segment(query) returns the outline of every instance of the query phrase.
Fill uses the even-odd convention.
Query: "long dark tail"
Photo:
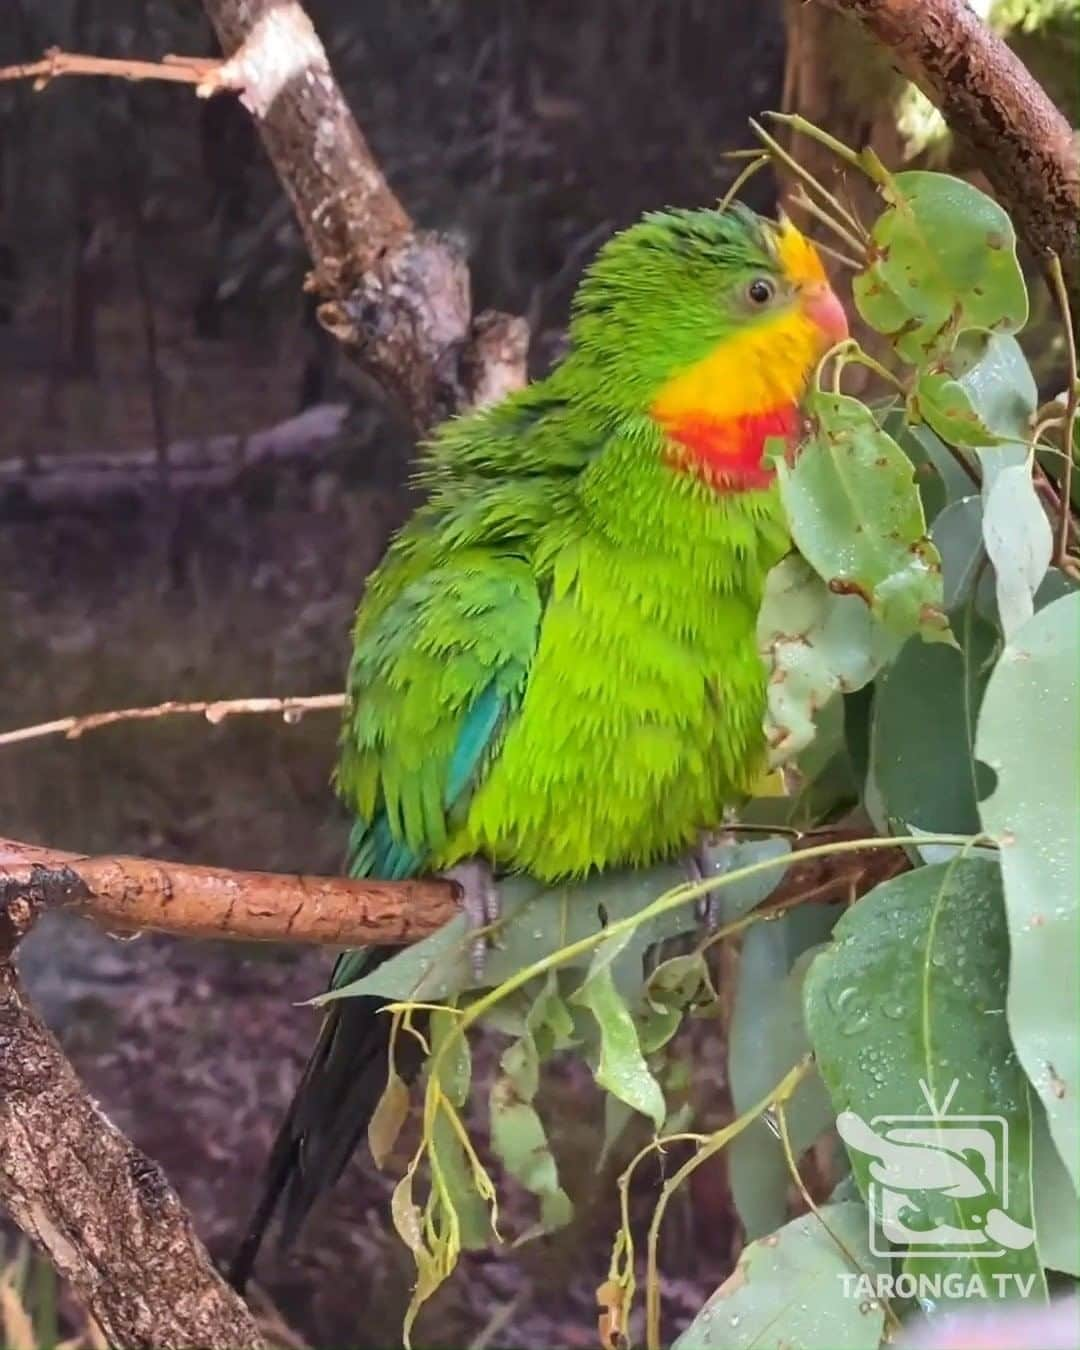
[[[272,1148],[266,1168],[262,1193],[230,1268],[229,1281],[241,1293],[251,1275],[264,1238],[280,1203],[282,1212],[279,1242],[286,1247],[295,1237],[317,1198],[337,1181],[362,1137],[386,1086],[392,1017],[380,1011],[386,1002],[372,997],[345,998],[330,1005],[316,1044]],[[407,1080],[415,1075],[420,1065],[420,1047],[413,1036],[398,1037],[396,1053],[398,1070]],[[371,953],[371,968],[394,953],[394,948]]]

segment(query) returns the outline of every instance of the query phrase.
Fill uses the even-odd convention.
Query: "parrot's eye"
[[[747,297],[753,306],[762,307],[768,304],[774,297],[776,293],[776,285],[767,277],[757,277],[748,284],[746,292]]]

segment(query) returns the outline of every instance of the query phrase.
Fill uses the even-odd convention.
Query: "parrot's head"
[[[762,451],[770,435],[795,443],[799,422],[798,407],[816,363],[828,348],[848,335],[845,312],[829,283],[817,249],[788,221],[772,222],[737,204],[725,210],[671,210],[654,213],[607,242],[585,276],[575,298],[571,328],[571,357],[590,368],[589,398],[616,414],[648,414],[663,428],[672,461],[722,488],[741,489],[766,487],[773,476],[762,464]]]

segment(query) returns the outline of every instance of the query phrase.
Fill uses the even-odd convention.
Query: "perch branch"
[[[1050,254],[1060,257],[1075,314],[1080,307],[1080,164],[1073,129],[1017,56],[983,23],[964,0],[822,0],[818,2],[861,21],[869,33],[891,52],[898,66],[940,110],[951,130],[973,149],[983,171],[1033,252],[1049,264]]]
[[[249,714],[280,714],[287,723],[296,723],[309,711],[341,709],[345,703],[345,695],[340,693],[278,698],[240,698],[227,700],[182,702],[171,700],[156,705],[132,707],[81,715],[71,715],[45,722],[21,727],[0,733],[0,746],[58,735],[70,740],[78,739],[86,732],[123,722],[152,720],[175,715],[201,715],[210,723],[217,724],[231,716]]]
[[[11,951],[45,908],[73,907],[114,931],[154,930],[186,937],[263,941],[285,941],[346,947],[413,943],[437,930],[457,914],[457,887],[446,881],[369,882],[340,878],[239,871],[130,857],[87,857],[0,838],[0,947]]]
[[[263,1340],[247,1307],[219,1276],[194,1231],[190,1218],[157,1164],[140,1152],[108,1121],[89,1097],[57,1042],[26,1001],[11,964],[0,964],[0,1202],[19,1226],[39,1244],[97,1320],[111,1345],[130,1350],[262,1350]]]

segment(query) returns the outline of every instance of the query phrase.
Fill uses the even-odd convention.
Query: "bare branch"
[[[247,1307],[217,1273],[193,1230],[190,1218],[159,1167],[125,1139],[94,1105],[58,1044],[27,1003],[11,965],[0,965],[0,1201],[21,1228],[41,1246],[97,1319],[110,1344],[130,1350],[262,1350],[264,1342]]]
[[[1080,307],[1080,161],[1072,128],[1022,62],[979,18],[965,0],[926,0],[916,5],[909,0],[818,0],[823,5],[858,19],[890,52],[903,71],[940,110],[952,131],[971,146],[983,171],[1032,250],[1048,262],[1052,254],[1061,258],[1075,314]]]
[[[217,724],[231,716],[250,714],[279,714],[290,724],[299,722],[308,711],[341,709],[345,704],[345,696],[342,692],[320,695],[273,698],[264,697],[182,702],[171,700],[156,705],[132,707],[81,715],[72,715],[0,733],[0,746],[58,735],[70,740],[78,739],[86,732],[123,722],[152,720],[175,715],[201,715],[210,723]]]
[[[459,250],[443,237],[416,230],[379,168],[334,79],[324,48],[297,0],[203,0],[227,56],[224,68],[230,80],[245,85],[241,98],[254,117],[276,171],[291,200],[315,265],[309,286],[324,298],[319,319],[369,368],[377,380],[401,399],[417,429],[424,430],[454,412],[478,402],[483,392],[502,392],[523,382],[528,330],[522,319],[502,319],[502,378],[490,375],[491,348],[479,343],[472,320],[467,266]]]
[[[155,930],[181,936],[256,941],[284,941],[345,947],[408,944],[430,935],[458,913],[457,888],[451,882],[414,880],[392,883],[232,870],[129,857],[89,857],[0,839],[0,953],[13,950],[44,908],[73,907],[115,931]]]

